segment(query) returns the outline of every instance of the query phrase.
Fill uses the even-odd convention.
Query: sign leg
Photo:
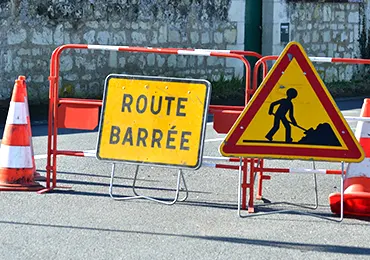
[[[339,222],[341,222],[343,220],[344,216],[344,163],[342,160],[341,165],[341,204],[340,217]]]
[[[139,199],[145,199],[150,200],[164,204],[169,205],[175,204],[178,201],[184,201],[187,199],[188,195],[188,191],[183,173],[181,168],[178,171],[178,173],[176,185],[176,190],[174,199],[171,201],[166,200],[168,199],[159,199],[147,196],[141,195],[135,190],[137,178],[139,171],[139,167],[137,164],[135,171],[134,177],[133,180],[132,189],[135,196],[119,197],[115,197],[113,194],[114,179],[115,167],[115,163],[113,163],[112,166],[110,184],[109,191],[110,197],[116,200],[120,200]],[[183,190],[185,193],[184,197],[181,199],[179,199],[179,195],[181,187],[181,182],[183,182],[183,186],[184,186]]]
[[[315,206],[311,209],[317,209],[319,204],[317,203],[319,203],[318,200],[318,194],[317,181],[317,177],[315,172],[313,175],[314,181],[315,197]],[[314,171],[316,169],[315,162],[314,160],[313,162],[313,167]]]
[[[133,186],[133,188],[134,192],[137,197],[142,198],[160,203],[168,205],[172,205],[176,203],[178,201],[184,201],[188,196],[188,191],[185,183],[184,187],[185,185],[185,193],[186,193],[185,197],[180,200],[178,199],[179,197],[181,182],[181,180],[184,180],[182,169],[179,169],[177,178],[175,195],[173,200],[172,201],[168,201],[165,199],[159,199],[152,197],[141,195],[138,194],[135,190],[135,186]],[[134,179],[136,180],[138,172],[138,169],[135,174],[135,178]]]
[[[260,170],[258,174],[258,181],[257,192],[256,199],[258,200],[262,200],[263,183],[264,178],[263,171],[264,170]],[[264,165],[264,159],[259,159],[258,162],[258,167],[262,169],[263,169]]]

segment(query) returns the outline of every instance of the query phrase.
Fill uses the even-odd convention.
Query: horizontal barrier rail
[[[302,174],[308,174],[306,173],[315,174],[327,174],[331,175],[340,174],[343,172],[340,170],[320,169],[313,169],[293,168],[262,168],[256,167],[254,170],[257,172],[261,171],[265,172],[278,173],[283,173]]]
[[[370,122],[370,118],[368,117],[358,117],[344,116],[344,118],[348,121],[357,121],[366,122]]]
[[[329,63],[336,63],[353,64],[357,64],[370,65],[370,59],[348,58],[344,58],[322,57],[314,57],[310,56],[309,58],[312,62]],[[258,60],[255,65],[254,67],[253,74],[252,89],[253,93],[257,88],[258,80],[258,74],[261,64],[263,69],[262,73],[264,78],[267,74],[268,70],[267,65],[267,61],[273,61],[277,60],[280,56],[272,55],[270,56],[265,56]]]

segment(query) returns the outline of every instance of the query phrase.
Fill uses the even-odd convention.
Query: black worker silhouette
[[[296,126],[298,125],[294,117],[294,107],[292,101],[292,99],[296,98],[298,94],[297,90],[293,88],[289,88],[286,93],[287,97],[276,101],[271,104],[269,110],[269,115],[274,115],[274,121],[273,126],[270,130],[265,137],[270,141],[272,141],[273,137],[280,127],[280,122],[282,122],[286,130],[285,135],[285,142],[290,143],[294,140],[291,137],[291,128],[290,123]],[[289,117],[292,122],[289,122],[285,115],[289,112]],[[275,113],[273,112],[275,106],[279,105]]]

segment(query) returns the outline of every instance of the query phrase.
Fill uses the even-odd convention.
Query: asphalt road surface
[[[315,211],[294,206],[289,203],[295,203],[306,206],[314,206],[313,175],[271,174],[272,179],[264,182],[263,197],[268,201],[285,203],[275,204],[258,202],[255,215],[242,211],[243,218],[237,215],[237,190],[238,176],[237,171],[201,167],[198,171],[185,171],[185,178],[189,193],[187,200],[170,206],[143,199],[124,201],[113,200],[108,193],[111,165],[93,158],[58,157],[58,185],[71,187],[40,195],[33,192],[1,192],[0,209],[0,259],[370,259],[370,228],[369,219],[345,218],[343,222],[337,224],[338,216],[331,214],[327,196],[333,192],[338,192],[340,187],[340,176],[317,175],[319,206]],[[165,198],[173,198],[177,174],[176,170],[151,167],[140,167],[137,184],[137,192],[144,195]],[[63,131],[59,138],[59,149],[95,150],[97,132]],[[46,125],[33,125],[33,142],[38,172],[44,175],[47,132]],[[119,164],[117,168],[114,193],[118,195],[133,195],[131,186],[135,166]],[[224,136],[215,133],[210,122],[207,127],[204,156],[218,156],[218,146]],[[312,168],[312,161],[267,160],[267,165],[271,167]],[[362,103],[361,99],[337,102],[344,115],[358,116]],[[340,163],[316,163],[316,168],[339,169]],[[280,209],[291,210],[285,213],[262,215],[257,214]],[[295,212],[296,210],[317,213],[319,217],[308,216]],[[356,122],[350,122],[351,128],[355,128]]]

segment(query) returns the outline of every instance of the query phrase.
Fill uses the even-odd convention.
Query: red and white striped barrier
[[[310,56],[309,58],[312,62],[327,63],[335,63],[356,64],[365,64],[369,65],[370,63],[370,59],[348,58],[344,58],[322,57],[318,57]],[[270,55],[272,56],[265,56],[259,59],[254,66],[253,75],[252,91],[255,91],[257,88],[257,83],[259,69],[262,64],[263,73],[264,78],[267,74],[268,70],[267,65],[267,61],[273,61],[277,60],[279,56],[275,55]]]
[[[320,169],[314,169],[294,168],[260,168],[256,167],[257,168],[254,168],[255,172],[264,171],[262,172],[280,173],[301,174],[325,174],[332,175],[341,174],[341,170]],[[202,165],[204,167],[216,168],[233,169],[235,170],[239,169],[239,165],[230,165],[220,164],[208,162],[203,162]]]
[[[49,104],[48,131],[48,148],[46,172],[47,181],[47,187],[46,191],[50,190],[56,187],[56,173],[57,155],[81,156],[90,157],[85,154],[77,151],[62,151],[57,149],[57,139],[58,133],[57,129],[61,127],[65,128],[88,129],[94,124],[88,125],[84,122],[73,120],[73,124],[67,126],[67,117],[65,114],[66,108],[70,108],[69,113],[78,106],[84,106],[84,115],[96,113],[96,108],[103,106],[101,100],[93,100],[66,98],[59,98],[59,80],[60,58],[63,51],[69,49],[83,49],[109,51],[150,53],[161,54],[209,56],[227,58],[232,58],[240,60],[245,67],[246,91],[246,101],[249,96],[249,91],[250,73],[251,69],[249,63],[244,56],[253,56],[257,58],[262,58],[260,54],[248,51],[230,50],[189,49],[167,48],[140,47],[124,46],[98,45],[75,44],[68,44],[57,47],[51,55],[50,74],[49,78],[50,84],[49,92],[50,100]],[[64,123],[58,120],[59,115],[65,119]],[[95,122],[97,117],[90,121]],[[52,182],[50,186],[51,179]]]

